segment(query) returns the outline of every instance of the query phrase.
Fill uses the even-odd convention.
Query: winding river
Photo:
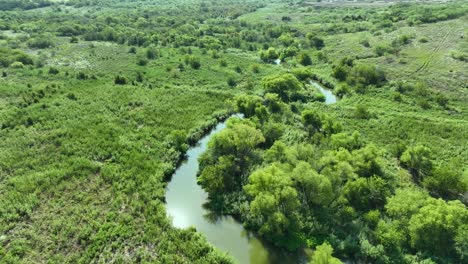
[[[275,247],[271,245],[254,234],[244,229],[242,223],[229,216],[223,216],[217,215],[204,207],[208,200],[208,195],[197,183],[197,174],[199,167],[198,158],[207,149],[207,145],[212,136],[226,127],[226,123],[222,122],[212,129],[210,133],[202,138],[195,146],[190,148],[186,154],[186,158],[175,172],[166,189],[166,209],[168,214],[172,219],[173,225],[178,228],[187,228],[191,226],[196,228],[197,232],[202,233],[211,244],[222,251],[226,252],[234,258],[238,263],[245,264],[251,263],[260,264],[306,263],[307,259],[305,253],[301,251],[291,253]],[[326,103],[332,103],[336,102],[336,97],[331,93],[326,93],[321,90],[328,91],[317,83],[318,87],[311,82],[315,86],[326,96]]]

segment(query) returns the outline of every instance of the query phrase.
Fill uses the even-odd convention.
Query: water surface
[[[337,96],[335,96],[331,90],[324,87],[322,85],[315,81],[310,81],[310,84],[317,88],[325,97],[325,104],[333,104],[337,102]]]

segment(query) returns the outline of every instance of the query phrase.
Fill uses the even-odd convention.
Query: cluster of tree
[[[33,58],[29,55],[20,50],[14,49],[4,48],[0,48],[0,66],[4,67],[8,67],[10,66],[15,67],[15,63],[17,65],[32,65],[35,63],[34,62]]]
[[[439,166],[435,166],[432,157],[431,151],[429,148],[422,145],[418,145],[409,147],[401,153],[400,160],[402,166],[408,169],[415,182],[421,184],[435,196],[447,199],[459,199],[468,189],[468,176],[465,172],[461,172],[446,165]]]
[[[359,64],[355,63],[353,59],[346,57],[341,59],[338,63],[333,66],[333,71],[332,75],[339,81],[345,82],[349,85],[353,86],[357,92],[361,92],[365,91],[368,86],[375,86],[379,87],[386,83],[385,73],[374,65],[364,64]]]
[[[72,186],[64,193],[53,181],[80,182],[85,175],[104,180],[99,186],[116,194],[103,203],[109,215],[94,214],[85,230],[60,233],[71,243],[53,240],[65,248],[79,250],[62,259],[91,262],[116,249],[120,255],[124,244],[136,252],[132,259],[153,260],[145,246],[161,236],[161,243],[154,243],[161,262],[226,262],[226,258],[218,254],[192,231],[174,231],[163,212],[164,181],[171,175],[190,143],[195,143],[217,120],[201,123],[202,116],[224,106],[221,102],[234,93],[233,89],[204,91],[205,87],[197,87],[196,93],[162,84],[173,89],[136,90],[118,86],[150,79],[152,69],[162,64],[169,76],[178,76],[185,68],[202,69],[196,77],[205,81],[203,73],[213,60],[232,76],[215,85],[241,87],[245,82],[244,73],[253,79],[269,71],[254,64],[249,71],[234,62],[232,48],[254,52],[266,63],[282,62],[292,66],[299,64],[305,66],[259,79],[262,95],[240,95],[233,100],[234,107],[248,119],[231,118],[225,130],[214,136],[201,160],[199,182],[209,193],[213,208],[239,217],[247,226],[278,245],[293,249],[299,247],[316,247],[313,263],[339,263],[335,256],[371,263],[466,262],[467,240],[466,207],[458,201],[444,201],[458,199],[468,188],[467,173],[446,164],[438,164],[428,148],[420,145],[398,147],[396,157],[404,170],[396,171],[398,163],[382,159],[382,150],[367,142],[356,131],[344,129],[325,108],[315,106],[312,101],[324,101],[324,97],[313,92],[304,83],[315,77],[307,66],[327,61],[322,37],[327,33],[370,31],[376,34],[410,23],[430,22],[458,17],[466,8],[457,2],[437,5],[419,12],[414,4],[372,9],[356,9],[352,16],[347,9],[316,9],[318,16],[308,17],[326,25],[308,31],[289,23],[254,23],[233,19],[263,5],[257,1],[230,1],[175,4],[158,1],[106,0],[70,0],[65,4],[86,10],[54,7],[53,12],[5,12],[0,15],[0,29],[12,30],[13,34],[1,35],[0,61],[5,79],[16,76],[15,68],[36,64],[38,68],[19,78],[17,87],[1,89],[17,96],[1,112],[2,145],[13,150],[2,160],[7,176],[0,201],[0,230],[5,232],[34,214],[43,194],[53,196],[41,209],[47,211],[57,194],[71,193],[88,201],[96,198]],[[55,35],[69,37],[71,43],[81,42],[80,48],[86,48],[85,41],[107,41],[129,46],[118,46],[140,66],[130,65],[128,74],[124,75],[96,68],[96,73],[85,70],[70,73],[58,63],[47,68],[44,76],[45,54],[55,57],[55,50],[37,51],[37,56],[24,52],[18,48],[47,49],[56,45]],[[345,58],[333,67],[333,75],[339,82],[335,92],[341,96],[353,89],[364,93],[369,86],[383,86],[386,82],[385,74],[377,68]],[[430,108],[433,102],[447,109],[449,100],[442,94],[432,92],[426,83],[389,83],[396,101],[410,94],[423,109]],[[32,245],[8,235],[0,256],[10,262],[20,262]],[[377,55],[396,54],[401,46],[411,42],[411,36],[401,35],[388,44],[373,47]],[[360,104],[350,116],[364,123],[375,115],[366,107]],[[74,79],[92,81],[97,76],[111,76],[98,90]],[[71,76],[64,86],[31,87],[52,80],[62,82],[65,76]],[[0,2],[0,9],[13,3],[28,3],[39,5],[47,1],[6,0]],[[399,175],[408,172],[413,183],[400,183]],[[191,87],[194,80],[178,80],[177,87],[187,81]],[[56,158],[55,153],[80,157]],[[143,245],[136,237],[145,232]],[[61,224],[68,218],[62,216],[56,220]],[[176,53],[175,62],[165,59]],[[95,45],[88,43],[94,57]],[[116,141],[116,135],[128,135]],[[179,110],[189,105],[190,111]],[[187,132],[188,127],[201,126]],[[24,145],[20,152],[19,142]]]
[[[442,261],[449,259],[465,261],[466,233],[468,212],[462,202],[433,199],[425,189],[418,187],[399,187],[397,175],[390,172],[383,161],[382,151],[373,145],[364,143],[357,131],[351,134],[343,131],[342,126],[329,116],[314,109],[302,109],[299,114],[292,112],[276,87],[272,84],[273,89],[263,97],[242,95],[236,98],[234,106],[249,119],[233,118],[229,120],[227,128],[213,137],[201,159],[199,182],[209,194],[212,208],[230,214],[238,215],[248,227],[279,246],[294,249],[298,247],[319,245],[324,241],[329,241],[317,248],[312,263],[319,263],[328,259],[329,263],[340,263],[331,255],[334,247],[339,258],[351,258],[369,262],[390,263],[397,260],[401,263],[413,263],[417,261]],[[400,150],[400,165],[408,169],[416,184],[420,183],[436,196],[452,200],[468,189],[466,178],[441,167],[434,169],[428,149],[418,146]],[[276,78],[267,78],[267,84]]]
[[[49,34],[45,34],[45,35],[30,39],[28,42],[28,46],[32,48],[43,49],[50,48],[54,46],[55,46],[55,38],[53,35]]]
[[[44,7],[49,6],[53,4],[53,2],[48,0],[2,0],[0,3],[0,11],[13,10],[18,9],[22,10],[26,10]]]

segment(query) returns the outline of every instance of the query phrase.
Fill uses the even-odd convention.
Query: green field
[[[173,228],[165,210],[165,187],[187,150],[213,126],[235,112],[244,113],[245,119],[231,122],[225,132],[214,138],[200,160],[199,183],[209,194],[211,211],[235,216],[244,226],[275,246],[287,250],[307,249],[311,263],[339,263],[339,259],[365,263],[468,263],[468,147],[468,4],[463,1],[398,3],[359,1],[355,4],[323,1],[236,0],[232,1],[88,0],[6,0],[0,3],[0,263],[231,263],[232,259],[208,243],[200,232]],[[341,100],[328,106],[309,80],[315,80],[332,90]]]

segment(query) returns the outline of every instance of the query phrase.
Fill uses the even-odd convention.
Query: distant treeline
[[[53,3],[47,0],[35,0],[37,1],[31,0],[4,0],[0,1],[0,11],[14,10],[16,9],[27,10],[32,9],[49,6],[53,4]]]

